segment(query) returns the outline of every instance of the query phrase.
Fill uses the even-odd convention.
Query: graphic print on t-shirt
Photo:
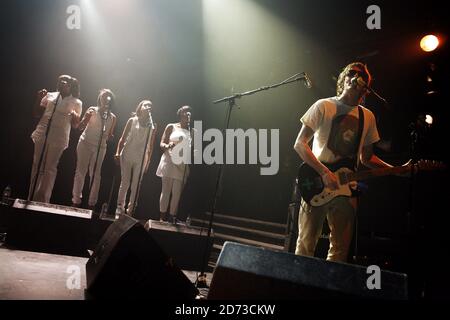
[[[357,153],[358,141],[356,141],[358,133],[359,121],[355,116],[347,114],[343,114],[338,116],[333,119],[329,137],[328,142],[328,147],[336,156],[343,157],[353,157]]]

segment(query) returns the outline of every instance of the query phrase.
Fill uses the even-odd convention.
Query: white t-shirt
[[[141,125],[137,116],[135,116],[131,118],[132,120],[131,127],[125,142],[121,155],[129,161],[141,161],[144,151],[145,150],[149,150],[152,141],[152,137],[155,133],[155,128],[154,123],[151,123],[150,127],[142,126]],[[147,148],[145,148],[145,142],[147,139],[148,134],[148,139]],[[148,156],[148,153],[145,154],[145,160]],[[148,131],[149,127],[151,129],[150,134]]]
[[[112,113],[109,114],[106,121],[102,117],[103,115],[99,113],[99,107],[91,107],[94,111],[85,129],[80,137],[80,141],[84,141],[92,145],[98,146],[101,134],[102,136],[102,142],[101,147],[106,147],[106,141],[110,133],[113,122],[113,118],[114,114]],[[102,130],[105,129],[105,132]]]
[[[362,107],[364,115],[364,124],[361,139],[361,144],[357,141],[359,122],[359,112],[357,106],[349,106],[337,100],[335,97],[317,100],[301,118],[301,122],[312,129],[315,133],[313,142],[312,151],[318,160],[325,163],[333,163],[343,158],[354,158],[356,154],[356,149],[360,155],[362,147],[372,144],[380,140],[374,115],[369,109]]]
[[[62,98],[59,92],[50,92],[41,100],[41,106],[45,106],[45,110],[36,128],[31,136],[34,142],[45,138],[48,123],[54,109],[55,109],[50,128],[48,134],[47,143],[65,148],[67,148],[69,142],[72,116],[69,114],[74,111],[81,115],[82,107],[82,101],[70,95],[64,98]],[[56,103],[56,110],[55,107],[55,101]]]

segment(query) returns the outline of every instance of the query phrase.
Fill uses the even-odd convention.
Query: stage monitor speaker
[[[205,263],[204,267],[207,267],[208,259],[205,261],[205,250],[207,250],[206,257],[209,257],[213,242],[214,234],[212,230],[209,240],[207,237],[208,229],[192,226],[186,226],[184,223],[174,224],[152,220],[148,220],[145,226],[146,229],[166,253],[172,257],[176,261],[178,266],[186,270],[204,270],[201,265]]]
[[[199,292],[196,288],[174,262],[171,257],[167,256],[152,237],[138,221],[125,215],[121,215],[106,231],[86,265],[87,291],[90,296],[95,299],[145,299],[168,300],[193,300]]]
[[[372,288],[372,273],[368,273],[366,267],[343,263],[331,262],[317,258],[294,255],[294,254],[239,244],[230,242],[226,242],[223,247],[213,274],[208,295],[208,299],[302,299],[394,299],[403,300],[407,299],[407,275],[380,270],[380,289]]]
[[[88,210],[53,204],[44,203],[19,199],[15,199],[12,205],[8,207],[3,207],[3,210],[6,215],[6,245],[19,249],[59,254],[88,257],[88,247],[91,231],[92,211]]]

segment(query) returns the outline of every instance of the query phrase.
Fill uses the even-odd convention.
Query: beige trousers
[[[334,199],[325,205],[318,207],[314,207],[302,201],[299,213],[299,232],[295,254],[309,256],[314,256],[315,249],[319,238],[322,232],[323,222],[327,219],[330,230],[330,246],[328,251],[327,260],[343,262],[347,261],[350,244],[352,239],[356,208],[356,198],[352,198],[340,196]]]

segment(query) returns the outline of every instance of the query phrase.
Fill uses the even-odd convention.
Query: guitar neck
[[[362,180],[374,177],[377,177],[389,175],[405,173],[411,171],[411,166],[409,165],[407,166],[403,166],[388,168],[383,168],[367,170],[365,171],[348,173],[346,177],[347,182],[354,181]]]

